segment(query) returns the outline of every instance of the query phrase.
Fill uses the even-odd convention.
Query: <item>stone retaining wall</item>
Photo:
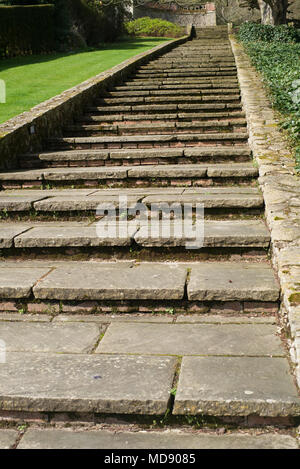
[[[295,172],[295,161],[283,133],[279,131],[277,115],[273,110],[259,74],[251,64],[251,60],[242,47],[232,35],[231,42],[237,65],[243,105],[245,110],[249,128],[250,137],[249,141],[254,157],[259,169],[259,183],[265,199],[267,223],[271,232],[272,248],[272,260],[280,280],[282,292],[281,315],[291,332],[290,347],[292,359],[297,368],[296,373],[298,383],[300,387],[300,179]]]
[[[192,24],[196,27],[207,27],[216,26],[216,12],[214,3],[206,3],[202,9],[192,11],[184,10],[178,7],[178,10],[158,8],[143,6],[139,6],[134,8],[134,19],[144,17],[158,18],[175,23],[182,26],[186,26]]]
[[[191,32],[191,28],[188,28],[188,35],[159,45],[152,49],[127,60],[109,70],[91,78],[80,84],[36,106],[29,111],[15,117],[0,125],[0,169],[11,169],[16,167],[16,156],[19,154],[42,149],[43,141],[51,136],[60,135],[62,127],[67,123],[72,121],[75,116],[81,113],[84,108],[92,103],[96,96],[100,94],[102,89],[122,80],[132,72],[135,68],[159,55],[172,49],[172,48],[185,42],[189,39]]]

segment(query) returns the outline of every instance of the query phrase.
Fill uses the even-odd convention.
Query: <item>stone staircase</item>
[[[258,170],[253,164],[248,143],[247,124],[241,104],[237,72],[226,28],[197,29],[197,37],[141,67],[124,82],[106,91],[76,121],[65,126],[61,135],[45,141],[45,151],[19,156],[19,169],[0,173],[1,238],[0,285],[1,310],[0,337],[8,337],[10,361],[1,371],[0,393],[3,410],[51,413],[70,412],[97,414],[164,414],[167,410],[176,415],[206,415],[231,418],[262,418],[292,419],[300,414],[299,400],[290,369],[284,340],[278,334],[279,284],[268,260],[270,236],[264,221],[264,201],[257,182]],[[185,249],[193,237],[199,203],[204,206],[204,236],[202,249]],[[149,231],[149,221],[138,216],[141,206],[162,225],[171,226],[167,234]],[[106,222],[108,207],[116,214],[116,221],[107,221],[116,230],[99,236],[99,222]],[[191,207],[189,229],[178,235],[176,228],[182,224],[181,213],[186,203]],[[124,217],[124,197],[132,210],[128,223]],[[162,210],[167,204],[171,209],[171,223]],[[17,310],[26,314],[17,318]]]

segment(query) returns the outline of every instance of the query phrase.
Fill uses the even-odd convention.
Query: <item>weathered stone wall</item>
[[[180,25],[185,26],[192,24],[196,27],[201,27],[216,26],[216,14],[215,7],[214,3],[207,3],[203,9],[198,11],[192,11],[188,12],[181,9],[176,10],[178,11],[167,9],[156,9],[145,6],[139,6],[134,8],[134,18],[136,19],[142,17],[160,18]]]
[[[269,101],[260,76],[251,63],[241,44],[231,37],[231,41],[237,65],[243,105],[247,118],[250,138],[249,142],[256,162],[259,169],[259,181],[264,197],[266,207],[265,212],[267,223],[271,232],[272,260],[281,284],[281,317],[290,331],[291,338],[290,343],[291,357],[297,368],[296,374],[298,383],[300,387],[300,180],[295,171],[295,160],[289,150],[285,139],[278,126],[278,120]]]
[[[170,41],[165,43],[125,61],[121,64],[86,81],[35,107],[30,111],[15,117],[0,125],[0,169],[11,169],[16,167],[16,155],[24,153],[42,150],[44,141],[51,136],[56,136],[61,134],[62,127],[67,123],[72,122],[75,116],[81,114],[84,108],[92,103],[102,90],[115,83],[124,80],[135,68],[157,56],[188,40],[188,36]]]

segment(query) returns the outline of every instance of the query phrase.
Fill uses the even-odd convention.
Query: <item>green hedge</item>
[[[143,17],[125,24],[125,27],[128,34],[133,36],[156,37],[168,37],[173,38],[180,37],[184,35],[183,29],[179,26],[170,22],[164,20],[158,19],[152,19],[149,17]]]
[[[292,43],[300,42],[300,31],[295,28],[291,26],[286,25],[274,26],[270,25],[266,25],[250,22],[245,22],[240,26],[239,31],[239,37],[241,41],[246,42],[258,41],[269,42],[294,42]]]
[[[262,73],[264,80],[270,91],[270,97],[275,108],[280,111],[283,117],[282,127],[286,130],[290,138],[291,143],[295,148],[295,152],[297,163],[297,167],[300,171],[300,68],[299,64],[300,60],[300,43],[282,40],[266,41],[258,40],[249,42],[248,37],[242,41],[247,52],[256,68]],[[281,26],[271,27],[279,33],[283,30]]]
[[[0,6],[0,58],[49,52],[54,50],[55,46],[54,23],[54,5],[37,5],[33,6]]]

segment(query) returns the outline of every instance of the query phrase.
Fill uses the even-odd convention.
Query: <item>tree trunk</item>
[[[258,0],[258,2],[261,14],[261,20],[262,24],[269,24],[274,25],[285,24],[287,20],[288,0]]]

